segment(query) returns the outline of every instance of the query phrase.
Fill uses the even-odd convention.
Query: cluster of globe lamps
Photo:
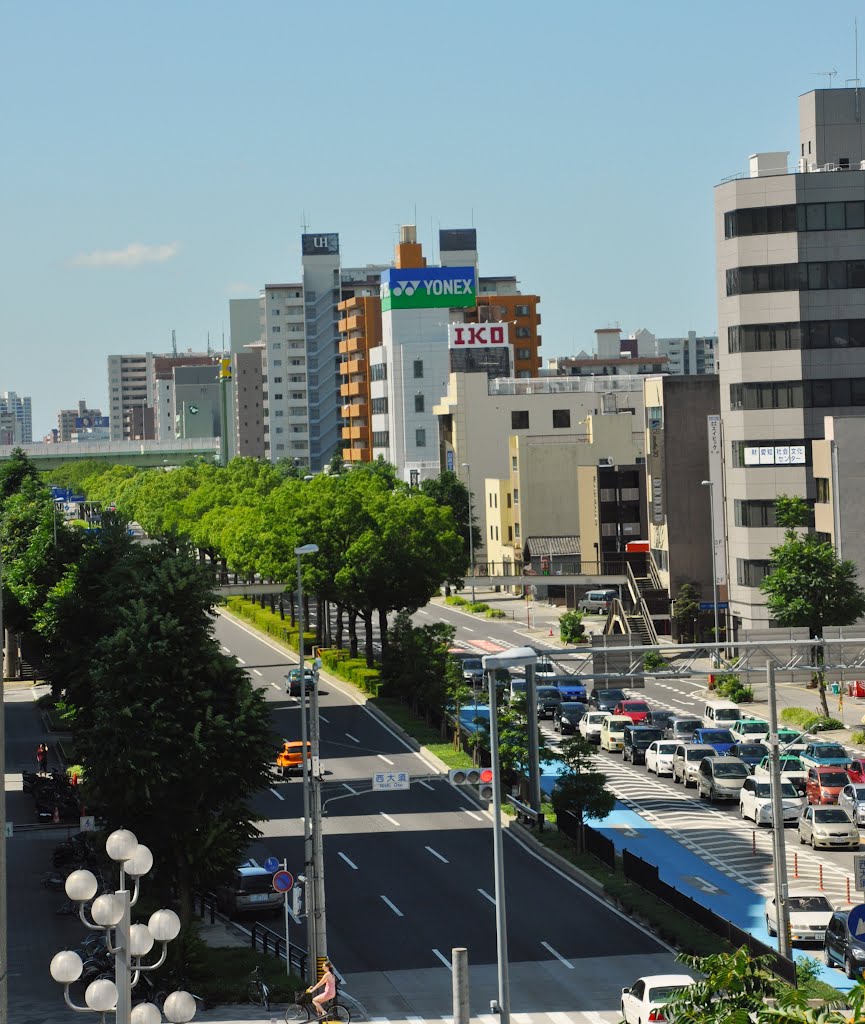
[[[88,930],[105,932],[108,951],[115,956],[115,981],[105,978],[96,979],[87,986],[84,994],[85,1006],[75,1004],[70,995],[70,987],[80,979],[83,969],[82,958],[71,949],[58,952],[51,961],[50,972],[53,979],[64,986],[64,996],[67,1006],[77,1012],[116,1013],[117,1024],[162,1024],[162,1013],[171,1024],[186,1024],[194,1017],[196,1006],[194,996],[182,990],[170,993],[165,999],[162,1011],[153,1003],[143,1002],[131,1007],[132,991],[142,973],[156,970],[165,962],[168,943],[177,937],[180,931],[180,920],[175,912],[162,908],[151,915],[147,924],[130,924],[130,909],[138,900],[140,878],[151,870],[154,858],[148,847],[139,843],[131,830],[119,829],[110,834],[106,841],[106,854],[119,865],[120,887],[118,891],[97,896],[98,882],[93,873],[85,869],[73,871],[66,880],[65,891],[71,902],[79,903],[79,917]],[[141,963],[156,943],[162,943],[161,955],[155,963],[147,965]],[[126,886],[127,877],[134,880],[134,891],[131,895]],[[92,900],[89,921],[86,906]]]

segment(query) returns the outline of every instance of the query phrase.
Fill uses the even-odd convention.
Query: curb
[[[571,877],[582,886],[612,906],[618,905],[609,895],[601,882],[574,865],[568,860],[538,841],[533,830],[527,828],[513,819],[508,818],[508,827],[516,832],[520,839],[531,844],[533,848],[539,856],[550,864]],[[556,827],[545,825],[545,827]]]

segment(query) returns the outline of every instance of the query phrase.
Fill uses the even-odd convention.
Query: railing
[[[649,644],[656,647],[659,643],[659,639],[646,600],[641,596],[637,608],[637,610],[642,616],[646,625],[649,636]]]
[[[662,582],[659,571],[651,551],[649,551],[647,557],[647,563],[650,576],[654,589],[667,591]]]
[[[628,588],[630,592],[632,601],[632,606],[636,608],[639,606],[641,599],[641,593],[631,566],[630,562],[626,562]]]
[[[257,922],[253,922],[250,933],[251,945],[252,950],[259,950],[266,955],[271,955],[284,961],[286,957],[286,940],[284,936]],[[306,968],[308,956],[306,949],[289,942],[289,966],[295,969],[300,977],[306,977]]]
[[[516,809],[517,815],[517,820],[532,827],[537,827],[539,831],[543,831],[544,825],[544,815],[541,811],[537,811],[509,794],[506,797],[507,802]]]
[[[626,561],[619,559],[605,559],[598,561],[587,561],[575,556],[574,560],[565,562],[555,559],[555,568],[548,571],[539,571],[529,563],[514,563],[476,562],[467,568],[466,577],[526,576],[534,580],[549,579],[551,583],[559,576],[581,575],[586,576],[624,576],[626,572]]]

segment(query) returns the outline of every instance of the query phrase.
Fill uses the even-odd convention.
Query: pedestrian
[[[37,748],[36,754],[37,766],[37,770],[38,774],[43,774],[45,770],[46,759],[45,746],[40,742]]]
[[[43,746],[44,756],[44,768],[46,775],[49,771],[50,749],[48,744],[44,742]]]

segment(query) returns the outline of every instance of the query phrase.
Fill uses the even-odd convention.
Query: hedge
[[[364,658],[350,658],[348,650],[335,648],[321,648],[320,653],[324,667],[333,674],[354,684],[364,692],[373,696],[378,696],[381,686],[380,670],[376,668],[368,668]]]
[[[845,728],[844,723],[831,717],[825,717],[819,713],[799,707],[790,707],[782,710],[780,716],[782,722],[797,726],[804,731],[823,731],[841,729]]]
[[[445,598],[445,603],[452,606],[459,607],[466,605],[468,603],[466,599],[458,595],[452,595]]]
[[[294,650],[299,652],[298,631],[297,623],[293,627],[288,620],[281,619],[278,613],[271,612],[269,608],[262,608],[258,605],[241,597],[229,597],[226,602],[230,611],[251,622],[258,628],[269,635],[274,637]],[[315,643],[316,635],[314,631],[304,631],[304,642],[305,654],[311,654]]]

